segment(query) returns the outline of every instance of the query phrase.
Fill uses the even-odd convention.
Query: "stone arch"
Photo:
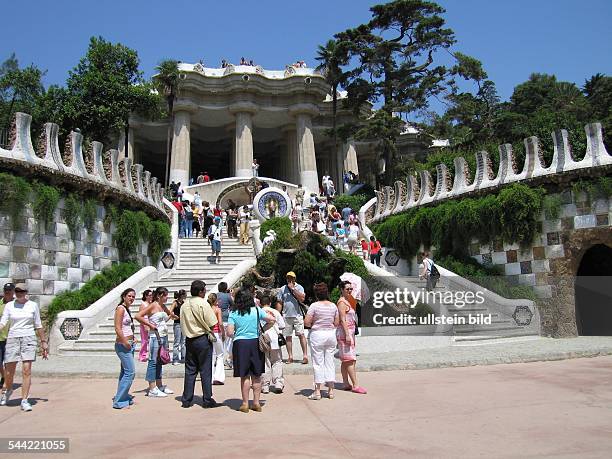
[[[549,260],[550,266],[549,283],[552,289],[552,298],[540,301],[540,308],[542,319],[542,334],[557,337],[577,336],[578,332],[576,321],[576,276],[585,253],[594,246],[602,244],[612,248],[612,232],[609,226],[604,227],[588,228],[568,231],[562,234],[562,241],[564,253],[563,257]]]
[[[588,336],[612,336],[612,247],[604,244],[595,244],[586,250],[581,260],[576,273],[575,290],[576,321],[578,334]]]

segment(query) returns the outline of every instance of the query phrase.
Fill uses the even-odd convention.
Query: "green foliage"
[[[277,217],[269,219],[263,222],[260,228],[260,239],[263,240],[267,236],[266,232],[273,229],[276,233],[277,237],[277,241],[282,241],[283,244],[286,244],[288,239],[290,239],[292,234],[292,223],[290,219],[285,217]]]
[[[586,193],[591,200],[594,200],[600,198],[608,198],[612,196],[612,176],[603,176],[592,179],[579,179],[572,184],[572,190],[575,196],[576,195],[582,192]]]
[[[119,256],[122,261],[128,261],[136,259],[137,252],[140,241],[140,235],[139,222],[136,212],[125,210],[122,213],[116,225],[116,231],[113,236],[115,242],[119,251]]]
[[[336,197],[335,197],[333,202],[337,209],[341,210],[346,207],[350,207],[351,209],[358,213],[362,206],[366,204],[371,198],[371,197],[365,194],[361,194],[351,195],[342,194]]]
[[[520,184],[513,184],[502,189],[498,195],[491,195],[480,198],[469,198],[444,202],[433,207],[420,207],[398,215],[391,216],[381,223],[374,226],[373,230],[384,245],[394,246],[403,258],[412,258],[421,246],[426,247],[435,246],[440,255],[453,255],[459,258],[466,257],[471,238],[476,237],[484,244],[500,234],[505,242],[527,244],[533,240],[537,229],[536,223],[542,207],[542,190],[536,189]]]
[[[151,223],[150,231],[148,241],[148,249],[152,264],[155,266],[159,260],[162,254],[171,244],[171,229],[168,223],[157,220]]]
[[[147,243],[150,239],[152,228],[152,224],[151,220],[147,214],[143,211],[136,211],[135,216],[137,223],[137,230],[141,239]]]
[[[344,270],[346,272],[352,273],[364,278],[368,277],[369,274],[362,258],[356,255],[351,254],[341,250],[336,250],[335,256],[340,259],[346,260],[346,264]]]
[[[68,310],[82,310],[88,307],[118,285],[123,282],[139,270],[140,266],[135,263],[121,263],[105,269],[85,283],[81,289],[74,291],[68,291],[61,293],[55,297],[48,307],[46,315],[47,326],[50,328],[60,312]]]
[[[556,194],[552,195],[546,195],[543,200],[543,207],[545,214],[548,219],[557,219],[560,214],[562,201],[560,196]]]
[[[75,239],[79,231],[83,213],[83,203],[81,197],[72,192],[65,198],[64,202],[63,217],[65,222],[69,229],[72,238]]]
[[[118,222],[120,215],[120,211],[115,205],[111,204],[107,204],[105,207],[105,216],[103,222],[104,227],[107,231],[110,230],[111,224],[113,222]]]
[[[14,229],[19,229],[23,222],[21,214],[27,203],[32,189],[30,185],[24,178],[5,173],[0,173],[0,196],[3,196],[0,200],[0,211],[7,213],[11,219],[11,224]]]
[[[97,216],[97,207],[96,200],[90,198],[85,200],[84,199],[82,210],[82,220],[85,227],[89,230],[93,230]]]
[[[36,190],[32,204],[33,213],[35,218],[46,226],[53,221],[53,216],[60,199],[60,192],[57,187],[36,183]]]
[[[509,279],[503,275],[500,267],[491,267],[483,266],[473,259],[468,257],[459,259],[448,256],[443,258],[438,258],[437,263],[454,273],[492,291],[505,298],[514,299],[527,299],[536,300],[536,296],[534,291],[531,287],[524,285],[512,285]]]

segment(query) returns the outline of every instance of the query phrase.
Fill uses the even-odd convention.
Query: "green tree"
[[[601,122],[604,130],[604,140],[610,149],[612,145],[612,77],[598,73],[585,81],[583,89],[590,106],[590,111],[591,121],[597,121]]]
[[[139,68],[139,58],[135,51],[121,44],[113,44],[100,37],[92,37],[86,54],[75,68],[69,72],[67,83],[68,97],[64,106],[64,114],[73,126],[79,126],[85,135],[104,142],[108,141],[119,131],[128,127],[130,113],[137,113],[149,117],[154,114],[159,100],[149,84],[145,82]]]
[[[156,68],[158,73],[154,78],[154,80],[159,92],[163,94],[167,105],[168,115],[170,119],[168,128],[167,139],[167,149],[165,175],[165,183],[167,188],[169,181],[170,155],[172,147],[172,133],[174,121],[174,117],[173,110],[174,102],[178,92],[179,80],[178,60],[166,59],[160,62]]]
[[[453,30],[444,27],[445,23],[441,15],[445,10],[435,3],[419,0],[396,0],[386,4],[376,5],[370,9],[373,15],[370,22],[337,34],[336,38],[348,51],[349,58],[357,60],[357,66],[349,71],[348,86],[349,104],[358,112],[365,102],[382,103],[381,109],[361,123],[354,135],[359,139],[378,139],[380,153],[386,164],[384,182],[390,185],[393,181],[394,170],[392,166],[396,151],[395,142],[399,135],[403,124],[393,113],[410,113],[427,107],[429,97],[441,93],[445,87],[448,71],[444,66],[434,65],[434,56],[437,51],[450,47],[455,41]]]

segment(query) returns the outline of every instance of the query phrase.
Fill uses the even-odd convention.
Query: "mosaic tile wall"
[[[119,261],[118,250],[114,244],[112,236],[114,225],[109,228],[104,227],[105,208],[97,205],[97,220],[92,231],[83,228],[72,238],[62,216],[63,200],[61,200],[55,212],[53,222],[44,228],[35,220],[29,207],[23,210],[20,229],[14,230],[10,217],[0,213],[0,285],[9,282],[25,282],[28,286],[30,299],[39,303],[41,307],[46,307],[56,294],[64,291],[77,289],[106,267]],[[148,248],[146,243],[141,243],[138,252],[137,261],[143,266],[148,265],[150,260],[147,254]]]
[[[551,298],[553,294],[551,277],[550,260],[566,257],[563,242],[563,234],[582,229],[602,227],[609,227],[612,220],[612,199],[599,199],[593,200],[584,192],[575,193],[571,191],[566,191],[559,195],[562,203],[558,218],[553,218],[543,212],[540,219],[541,229],[534,242],[530,247],[523,249],[517,244],[504,244],[500,241],[490,244],[480,244],[475,241],[470,246],[470,255],[481,264],[501,266],[506,274],[513,283],[533,286],[539,297],[544,298]]]

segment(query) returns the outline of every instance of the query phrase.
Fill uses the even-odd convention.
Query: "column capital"
[[[288,110],[290,115],[295,116],[300,115],[304,115],[317,116],[319,113],[319,109],[316,105],[307,103],[303,103],[290,106]]]
[[[199,108],[196,104],[191,101],[183,99],[179,99],[174,102],[173,108],[173,112],[184,112],[193,113],[198,112]]]
[[[251,102],[245,101],[241,102],[237,102],[232,104],[228,107],[230,113],[234,114],[243,112],[246,113],[255,114],[259,110],[259,106]]]

